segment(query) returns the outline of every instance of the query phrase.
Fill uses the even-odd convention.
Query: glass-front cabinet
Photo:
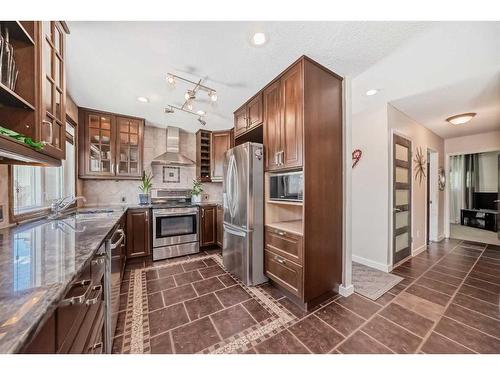
[[[136,118],[89,110],[81,109],[80,121],[84,126],[80,128],[80,153],[79,178],[137,179],[141,178],[143,170],[143,142],[144,120]]]

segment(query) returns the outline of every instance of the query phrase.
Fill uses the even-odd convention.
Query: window
[[[42,211],[49,207],[53,200],[71,195],[75,195],[75,161],[74,128],[69,122],[66,126],[66,158],[62,163],[61,167],[13,166],[12,175],[13,203],[13,210],[14,216]]]

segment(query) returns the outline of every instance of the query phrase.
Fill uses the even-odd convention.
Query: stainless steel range
[[[190,190],[155,189],[152,193],[152,199],[153,229],[152,233],[153,255],[153,260],[157,260],[191,254],[199,252],[199,207],[190,202]]]

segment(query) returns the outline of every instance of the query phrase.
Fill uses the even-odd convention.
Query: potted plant
[[[149,174],[143,173],[143,174],[139,188],[142,192],[143,193],[139,193],[139,202],[141,205],[145,205],[149,204],[150,200],[150,195],[149,195],[152,185],[152,175],[150,172]]]
[[[203,187],[200,181],[193,179],[193,187],[191,191],[191,199],[193,203],[200,203],[201,201],[201,194],[203,191]]]

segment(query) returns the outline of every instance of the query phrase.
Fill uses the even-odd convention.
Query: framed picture
[[[163,169],[163,182],[166,183],[180,183],[180,167],[164,166]]]

